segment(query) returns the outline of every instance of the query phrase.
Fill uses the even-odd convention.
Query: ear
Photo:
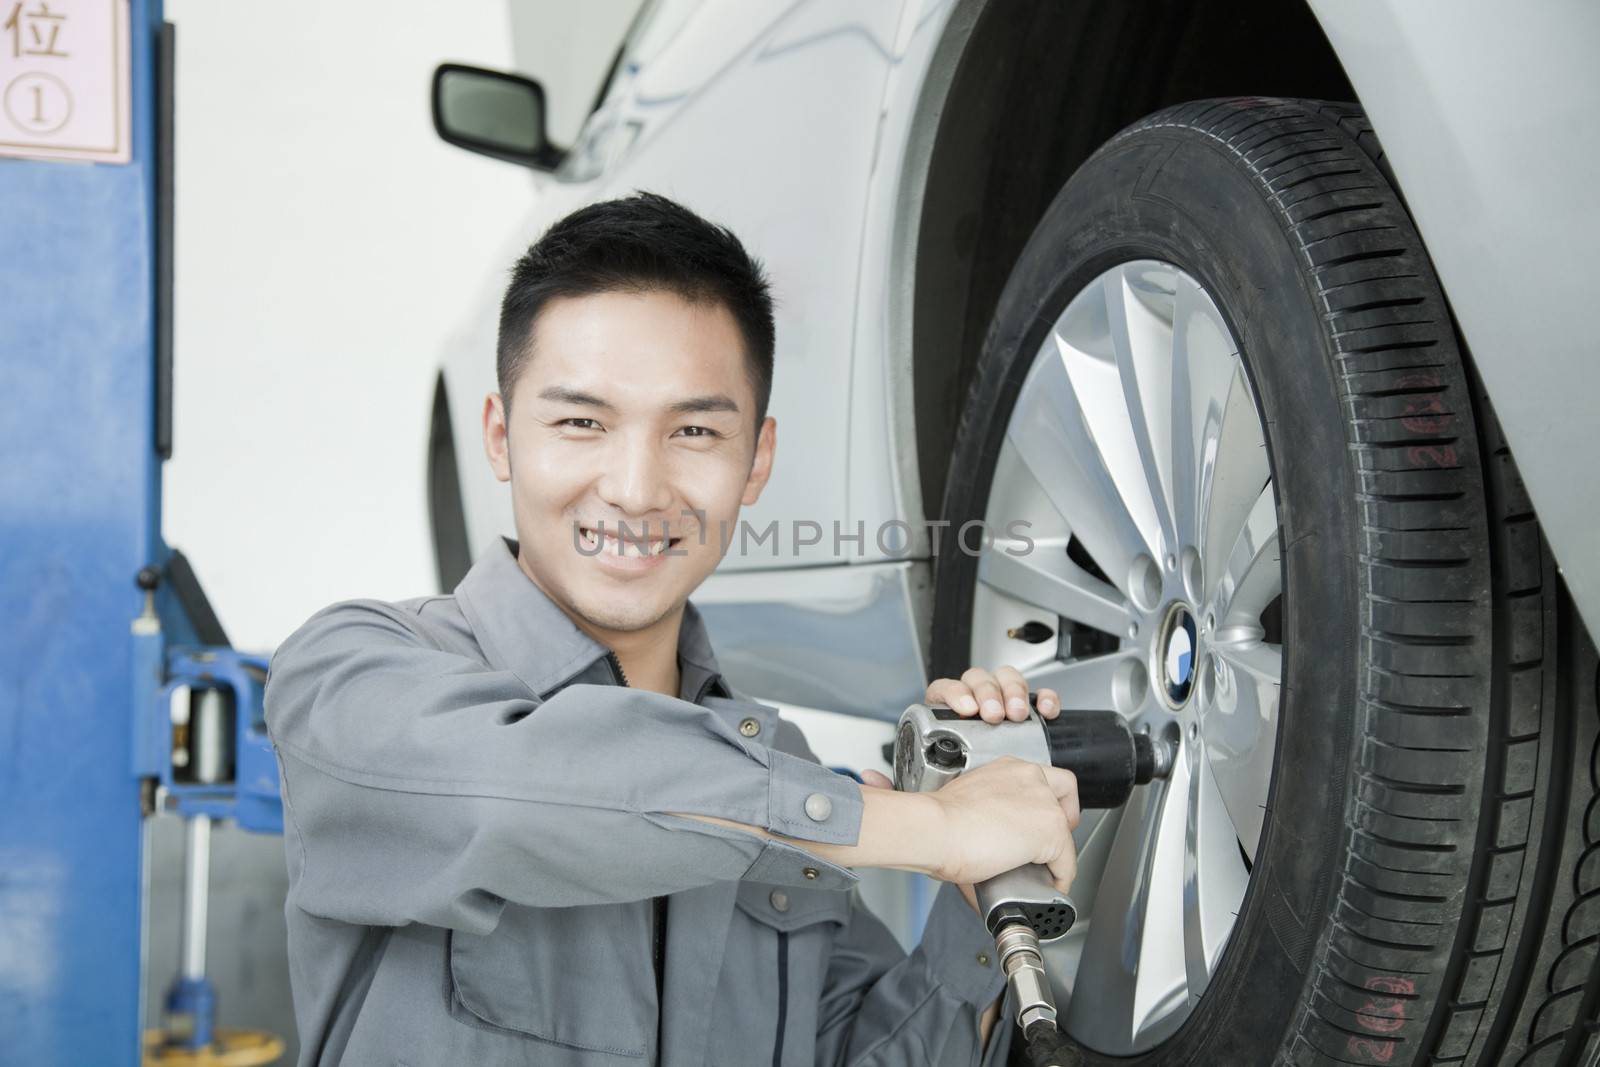
[[[497,392],[490,392],[486,397],[483,412],[483,437],[485,453],[498,481],[508,482],[511,477],[507,420],[502,396]]]
[[[753,463],[744,490],[741,501],[743,505],[749,506],[757,502],[771,474],[776,444],[776,424],[774,416],[766,416],[758,434]]]

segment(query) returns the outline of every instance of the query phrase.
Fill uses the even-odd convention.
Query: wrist
[[[945,808],[934,793],[905,793],[900,794],[916,804],[906,833],[916,848],[913,870],[937,879],[946,865],[945,845],[948,839]]]
[[[904,792],[863,787],[862,843],[866,844],[871,835],[870,847],[876,861],[871,865],[912,871],[934,877],[943,865],[944,815],[942,806],[932,794]]]

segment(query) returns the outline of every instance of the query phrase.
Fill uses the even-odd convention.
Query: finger
[[[1069,893],[1077,872],[1077,858],[1075,845],[1071,837],[1067,836],[1059,853],[1046,864],[1056,890],[1064,894]]]
[[[1036,702],[1041,717],[1048,720],[1054,719],[1059,715],[1061,704],[1059,694],[1051,688],[1043,688],[1037,691]]]
[[[1048,765],[1038,765],[1044,774],[1048,785],[1058,800],[1063,800],[1070,796],[1075,804],[1078,800],[1077,780],[1074,773],[1069,770]]]
[[[974,667],[965,672],[961,677],[961,681],[969,688],[979,702],[981,716],[986,722],[995,723],[1003,721],[1006,716],[1002,692],[992,673],[980,668]]]
[[[893,781],[889,777],[878,771],[870,769],[866,769],[859,772],[863,780],[862,784],[868,787],[884,789],[893,789]]]
[[[978,701],[969,688],[960,681],[954,679],[940,678],[930,683],[925,693],[925,702],[931,704],[945,704],[965,717],[977,714],[979,710]]]
[[[994,675],[1001,688],[1008,718],[1014,721],[1023,721],[1029,716],[1028,685],[1020,672],[1014,666],[1004,665],[995,670]]]
[[[1082,814],[1080,801],[1075,787],[1070,795],[1060,798],[1060,804],[1067,817],[1070,828],[1075,832],[1081,823]]]

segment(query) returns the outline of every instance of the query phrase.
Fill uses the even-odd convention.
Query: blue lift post
[[[192,843],[218,818],[234,818],[246,829],[281,830],[275,763],[258,715],[266,661],[230,650],[183,560],[161,538],[162,460],[171,453],[171,35],[158,0],[113,0],[129,3],[132,159],[121,164],[0,159],[0,386],[7,410],[0,424],[0,594],[7,618],[0,666],[0,1060],[38,1067],[135,1067],[143,1058],[140,1029],[145,819],[158,808],[189,818]],[[203,977],[205,879],[200,866],[199,979],[187,970],[174,985],[171,1005],[191,1013],[188,1044],[208,1044],[212,997]],[[178,685],[191,686],[190,722],[174,725],[171,696]],[[190,753],[227,764],[223,780],[207,782]],[[199,725],[227,724],[204,754],[193,747]]]
[[[132,577],[160,553],[161,462],[155,447],[156,218],[154,42],[161,22],[160,0],[133,0],[131,9],[132,161],[124,165],[0,160],[0,373],[5,406],[0,471],[0,581],[8,624],[0,655],[0,808],[0,1030],[12,1063],[121,1066],[138,1063],[142,837],[140,790],[131,770],[133,645],[129,628],[144,599]]]

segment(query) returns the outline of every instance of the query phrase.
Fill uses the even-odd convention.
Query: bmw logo
[[[1174,708],[1180,707],[1187,701],[1193,686],[1196,661],[1196,624],[1192,613],[1183,604],[1176,604],[1168,614],[1158,652],[1160,658],[1162,686],[1167,703]]]

